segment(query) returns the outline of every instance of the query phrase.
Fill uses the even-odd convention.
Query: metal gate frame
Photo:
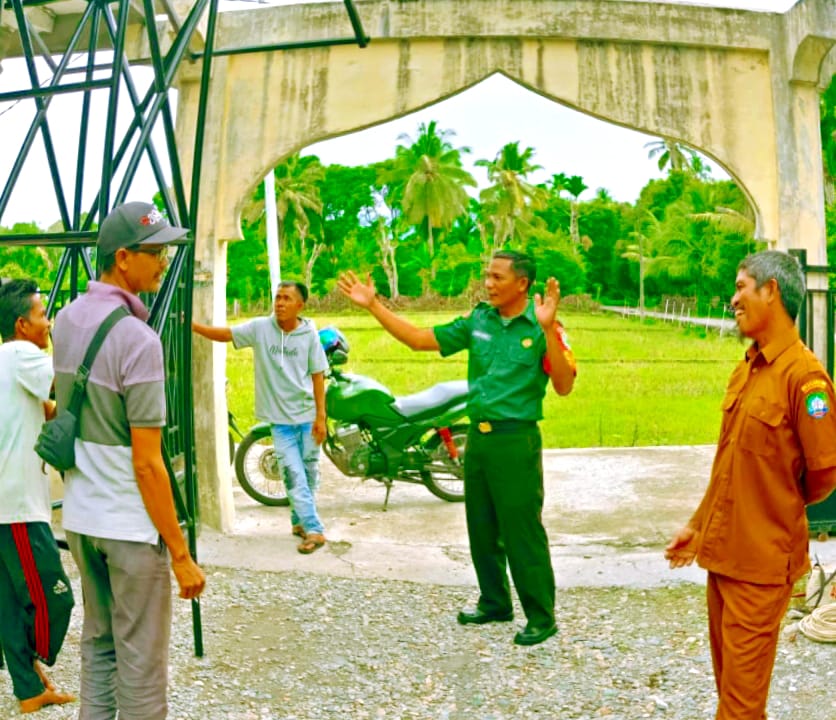
[[[89,0],[62,52],[51,51],[26,14],[24,9],[49,4],[49,0],[0,0],[0,13],[13,12],[30,85],[22,90],[0,93],[0,103],[33,100],[37,111],[0,194],[0,224],[36,137],[42,138],[63,231],[0,235],[0,248],[20,245],[63,248],[46,307],[52,317],[62,304],[77,297],[95,276],[91,252],[96,236],[95,226],[115,206],[125,201],[143,156],[150,161],[165,212],[173,224],[188,228],[196,237],[207,102],[214,56],[349,44],[365,47],[371,41],[364,31],[353,0],[343,0],[354,35],[314,41],[215,49],[218,0],[196,0],[184,21],[176,17],[167,0],[161,2],[176,32],[169,48],[164,54],[157,28],[154,0]],[[163,342],[166,371],[167,424],[163,432],[163,449],[177,509],[193,557],[197,559],[198,504],[194,444],[191,339],[194,243],[180,243],[158,293],[146,298],[151,307],[150,324]],[[186,196],[169,93],[183,59],[202,60],[198,113],[194,141],[190,197]],[[47,113],[53,97],[69,93],[80,94],[82,101],[77,158],[71,196],[60,172]],[[143,17],[154,78],[149,90],[140,98],[125,49],[129,14]],[[92,92],[108,92],[107,122],[100,167],[88,168],[86,160]],[[87,172],[99,172],[99,191],[85,216],[82,211],[82,188]],[[171,189],[166,184],[163,164],[150,133],[160,118],[163,124]],[[123,135],[117,138],[115,121],[123,89],[133,111],[133,119]],[[192,600],[195,655],[204,655],[200,600]],[[189,46],[205,14],[207,18],[203,52],[192,52]],[[38,56],[45,62],[50,76],[42,82],[35,61]],[[72,56],[86,52],[85,67],[69,67]],[[96,62],[98,51],[112,52],[111,63]],[[117,172],[122,172],[118,187],[113,187]],[[68,282],[68,292],[60,289]]]

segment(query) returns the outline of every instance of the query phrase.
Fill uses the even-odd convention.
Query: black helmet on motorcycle
[[[345,336],[335,327],[329,326],[319,330],[319,339],[325,353],[329,355],[339,350],[347,355],[349,351],[349,344]]]

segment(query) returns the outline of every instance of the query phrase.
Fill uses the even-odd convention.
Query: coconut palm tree
[[[657,246],[662,239],[662,223],[649,211],[645,211],[636,222],[635,230],[630,232],[630,237],[637,242],[627,245],[620,257],[638,262],[639,270],[639,308],[640,320],[644,320],[646,310],[645,305],[645,278],[649,271],[658,271],[668,267],[674,259],[672,256],[659,254]]]
[[[648,149],[648,158],[653,159],[658,155],[657,165],[660,171],[664,171],[669,166],[669,171],[686,172],[692,172],[698,175],[705,172],[705,167],[698,153],[689,147],[670,138],[665,137],[658,140],[649,142],[643,146]]]
[[[435,254],[435,242],[434,231],[438,229],[449,230],[456,218],[466,212],[470,198],[464,187],[476,185],[476,181],[462,166],[461,155],[470,151],[468,147],[455,148],[449,139],[456,135],[453,130],[439,130],[434,120],[428,124],[420,123],[415,140],[405,133],[398,137],[401,142],[396,148],[394,163],[383,172],[382,180],[391,186],[391,200],[402,208],[405,221],[420,228],[426,239],[432,277],[436,276],[433,261]]]
[[[737,233],[749,237],[753,237],[755,230],[755,222],[751,215],[751,209],[748,212],[742,213],[732,208],[718,206],[712,211],[708,211],[697,213],[692,213],[688,215],[689,219],[699,222],[704,221],[726,232],[733,233]]]
[[[320,186],[324,178],[324,169],[316,156],[301,157],[297,152],[278,165],[274,170],[279,247],[284,251],[288,241],[289,234],[286,230],[286,221],[290,220],[298,241],[298,249],[300,256],[305,250],[305,241],[310,229],[311,220],[309,213],[320,216],[323,206],[320,196]],[[259,186],[242,210],[242,221],[250,225],[258,225],[260,231],[263,222],[265,205],[262,185]]]
[[[573,198],[570,202],[570,236],[576,249],[580,246],[581,241],[578,224],[579,210],[579,205],[578,198],[588,187],[580,176],[574,175],[568,178],[564,186],[566,190]]]
[[[480,159],[474,164],[486,168],[488,179],[492,184],[480,193],[484,211],[493,228],[492,250],[499,249],[513,237],[522,240],[531,235],[533,229],[531,223],[533,216],[532,211],[544,207],[548,194],[545,188],[531,184],[527,179],[530,174],[542,168],[531,161],[535,152],[530,146],[521,151],[519,141],[504,144],[493,160]]]
[[[581,176],[574,175],[569,177],[563,173],[552,174],[551,184],[551,188],[559,198],[564,190],[568,192],[572,197],[570,201],[570,236],[577,252],[577,249],[581,243],[578,226],[579,208],[578,198],[588,187],[584,182]]]

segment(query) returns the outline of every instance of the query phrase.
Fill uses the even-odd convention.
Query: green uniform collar
[[[530,298],[524,310],[521,314],[520,314],[511,318],[511,323],[519,319],[527,320],[532,325],[539,325],[536,316],[534,302]],[[503,318],[500,314],[498,308],[485,301],[480,301],[477,306],[477,307],[481,306],[489,313],[494,315],[498,320],[502,320]]]

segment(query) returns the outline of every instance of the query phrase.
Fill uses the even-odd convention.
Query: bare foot
[[[50,678],[48,676],[45,669],[39,660],[35,660],[33,664],[34,669],[45,688],[49,690],[54,690],[56,689]]]
[[[29,713],[37,711],[46,706],[51,705],[63,704],[75,701],[76,697],[69,694],[59,692],[53,689],[45,689],[42,693],[34,697],[20,701],[20,709],[21,713]]]

